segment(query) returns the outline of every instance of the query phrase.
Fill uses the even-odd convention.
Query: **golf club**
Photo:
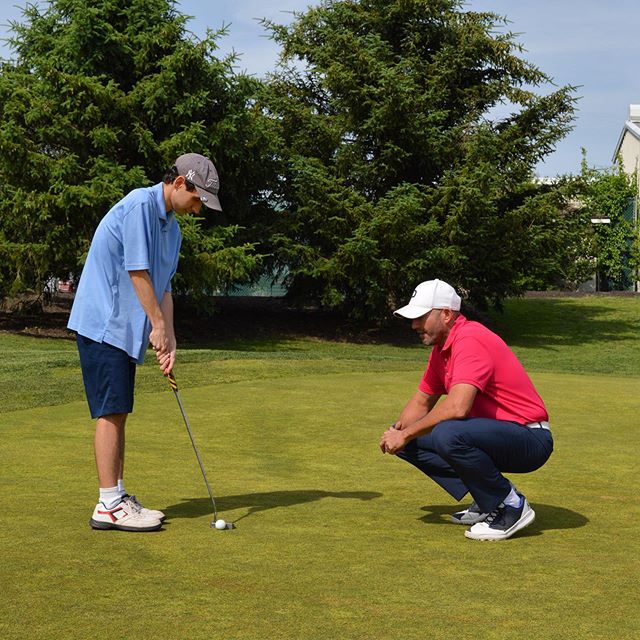
[[[188,432],[189,437],[195,453],[209,494],[213,507],[214,519],[211,523],[211,527],[220,530],[231,529],[235,529],[235,523],[227,522],[218,519],[217,514],[217,509],[214,497],[206,475],[203,463],[195,442],[186,413],[179,394],[177,382],[172,370],[167,376],[170,385],[173,391],[177,401]]]

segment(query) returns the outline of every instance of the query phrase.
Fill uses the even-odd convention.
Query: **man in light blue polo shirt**
[[[153,347],[162,372],[166,375],[172,370],[176,356],[171,281],[178,264],[181,235],[174,213],[198,213],[203,205],[220,212],[218,174],[212,162],[199,154],[188,153],[179,157],[160,183],[152,187],[136,189],[127,195],[108,212],[96,229],[75,297],[68,325],[76,333],[84,384],[91,415],[97,421],[94,445],[99,487],[99,499],[89,523],[95,529],[116,529],[128,531],[152,531],[161,528],[164,515],[161,511],[147,509],[124,490],[125,423],[133,405],[136,364],[142,364],[148,343]]]

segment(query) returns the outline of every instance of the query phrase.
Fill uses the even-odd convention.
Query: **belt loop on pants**
[[[525,425],[526,427],[531,428],[539,428],[543,429],[550,430],[550,426],[548,421],[540,421],[536,422],[533,422]]]

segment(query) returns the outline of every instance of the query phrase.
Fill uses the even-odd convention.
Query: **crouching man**
[[[461,298],[449,284],[436,279],[418,284],[408,304],[393,313],[398,317],[408,318],[425,345],[433,347],[418,390],[406,405],[395,424],[383,434],[379,445],[383,453],[394,454],[412,464],[431,478],[458,501],[470,492],[474,502],[467,508],[452,515],[453,522],[470,526],[465,532],[466,537],[478,540],[504,540],[533,522],[536,515],[527,500],[502,473],[530,473],[545,464],[554,448],[545,405],[520,362],[501,338],[479,323],[467,320],[460,312]]]

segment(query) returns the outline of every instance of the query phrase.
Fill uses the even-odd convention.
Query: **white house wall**
[[[639,140],[627,131],[624,134],[619,150],[619,155],[622,162],[622,166],[625,172],[630,174],[638,170],[640,158],[640,140]]]

